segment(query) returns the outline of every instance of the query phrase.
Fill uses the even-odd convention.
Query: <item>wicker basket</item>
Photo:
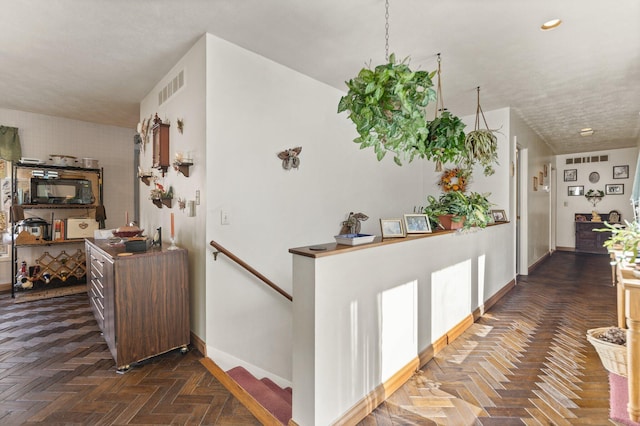
[[[615,344],[601,340],[598,337],[604,334],[610,327],[605,327],[601,328],[591,329],[587,331],[587,339],[595,348],[600,357],[602,363],[606,370],[624,377],[628,377],[627,370],[627,347],[622,345]]]

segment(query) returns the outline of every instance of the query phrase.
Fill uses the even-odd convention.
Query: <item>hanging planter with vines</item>
[[[484,167],[483,172],[485,176],[489,176],[495,173],[493,166],[498,164],[497,157],[497,138],[495,134],[499,130],[490,129],[480,105],[480,87],[477,87],[477,107],[474,130],[468,133],[465,138],[465,149],[466,155],[463,160],[466,167],[471,168],[475,163],[479,163]],[[485,129],[480,129],[480,117],[481,115],[485,125]]]
[[[385,0],[385,58],[388,63],[372,68],[363,68],[356,77],[346,82],[349,91],[339,102],[338,113],[349,111],[349,117],[353,122],[359,135],[353,142],[360,144],[361,149],[373,147],[379,162],[389,152],[393,153],[395,163],[401,166],[403,160],[412,161],[415,157],[429,158],[433,155],[428,148],[429,125],[424,115],[425,107],[436,98],[432,80],[435,73],[411,70],[406,59],[397,63],[394,54],[389,55],[389,1]]]
[[[377,66],[373,69],[363,68],[356,78],[350,80],[346,83],[349,89],[348,93],[339,101],[338,112],[349,111],[349,117],[353,122],[359,135],[354,141],[360,144],[362,148],[373,147],[378,160],[382,160],[387,152],[393,152],[395,164],[402,165],[403,158],[411,162],[416,156],[423,158],[430,156],[427,148],[428,124],[424,116],[424,108],[436,97],[432,81],[433,74],[425,71],[412,71],[406,63],[406,58],[403,62],[396,63],[394,54],[390,54],[388,63]]]
[[[436,162],[436,171],[441,172],[443,163],[458,163],[464,158],[465,124],[457,117],[448,112],[444,106],[441,84],[441,58],[439,53],[437,56],[438,67],[437,72],[438,82],[436,98],[436,108],[434,120],[428,123],[429,132],[426,150],[427,150],[426,158]]]

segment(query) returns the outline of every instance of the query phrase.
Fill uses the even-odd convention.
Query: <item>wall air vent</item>
[[[174,78],[169,81],[167,85],[162,88],[158,93],[158,105],[161,105],[166,102],[169,98],[177,93],[184,85],[184,70],[181,70]]]
[[[585,163],[604,162],[608,162],[608,155],[602,155],[598,156],[584,157],[566,158],[565,160],[565,164],[580,164]]]

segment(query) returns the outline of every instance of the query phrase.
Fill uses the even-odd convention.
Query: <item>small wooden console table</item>
[[[618,313],[624,312],[628,329],[627,334],[627,362],[628,384],[629,397],[628,410],[630,420],[634,422],[640,421],[640,280],[634,276],[632,268],[625,268],[618,264],[618,284],[619,288],[618,307]],[[620,294],[620,287],[621,286],[622,294]]]

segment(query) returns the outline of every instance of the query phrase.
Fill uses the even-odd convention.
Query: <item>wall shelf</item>
[[[144,176],[139,176],[140,180],[148,186],[150,186],[151,182],[153,179],[153,175],[142,175]]]
[[[160,199],[152,199],[153,204],[157,206],[158,208],[162,208],[164,204],[167,208],[171,208],[172,206],[172,198],[162,198]]]
[[[191,162],[179,162],[177,161],[173,163],[174,169],[180,173],[182,173],[185,177],[189,177],[190,167],[194,164]]]

